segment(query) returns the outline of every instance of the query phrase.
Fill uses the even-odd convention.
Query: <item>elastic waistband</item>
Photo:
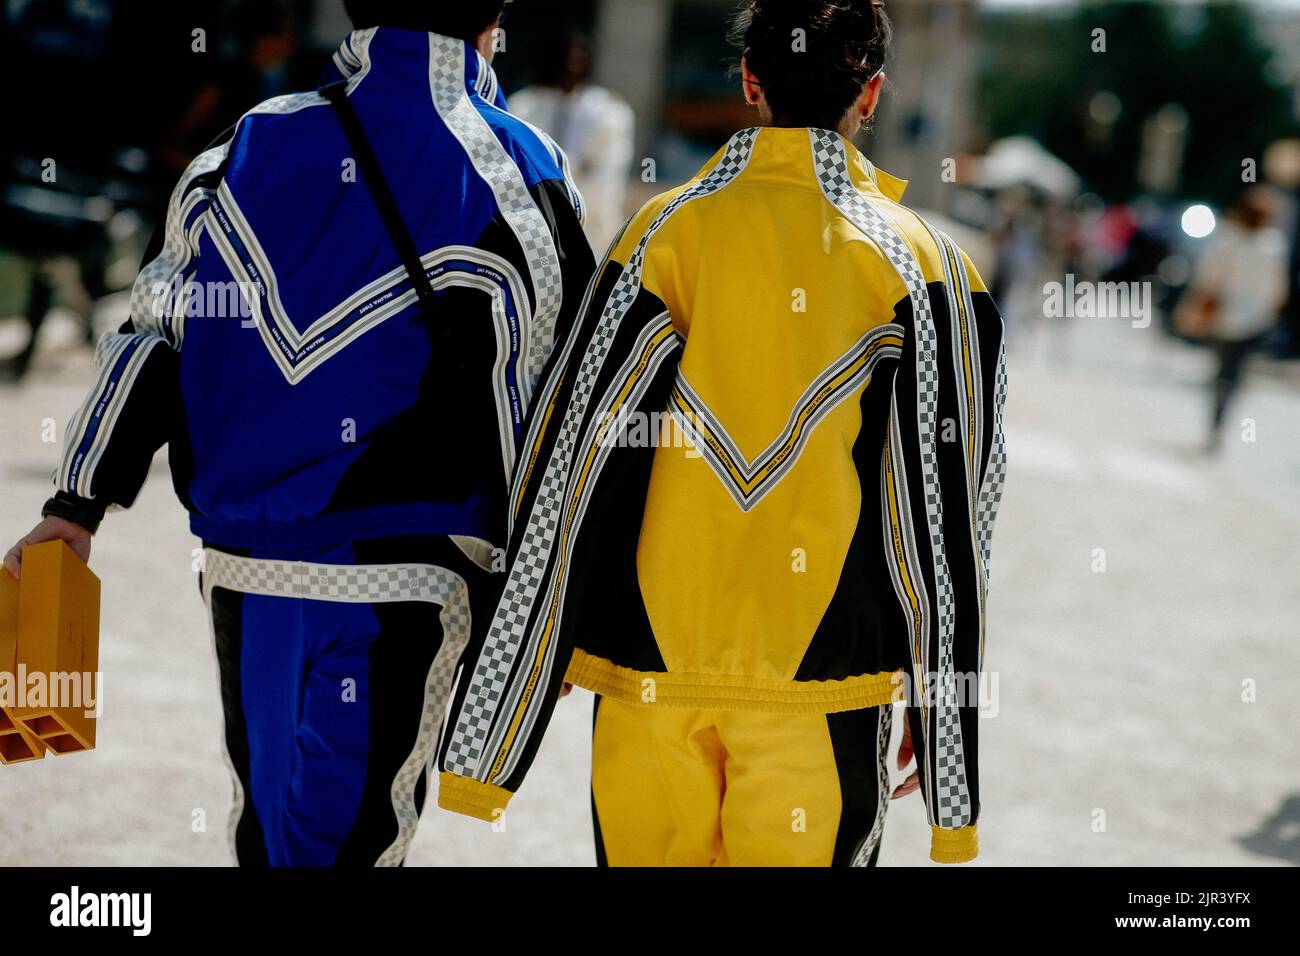
[[[566,674],[566,681],[624,703],[700,709],[757,711],[797,714],[826,714],[878,706],[903,700],[904,676],[902,671],[858,675],[840,680],[813,681],[768,679],[734,675],[639,671],[624,667],[576,649]]]
[[[223,520],[192,513],[189,520],[192,533],[203,540],[223,547],[259,549],[312,548],[377,538],[424,535],[454,535],[496,540],[501,536],[493,533],[494,517],[500,510],[479,498],[463,504],[426,503],[378,506],[360,510],[330,513],[296,522],[243,522]]]

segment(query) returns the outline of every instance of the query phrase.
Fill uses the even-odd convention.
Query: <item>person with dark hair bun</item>
[[[735,20],[732,40],[743,48],[741,70],[746,101],[758,108],[764,126],[809,127],[837,130],[852,138],[873,114],[881,91],[886,54],[893,34],[881,0],[752,0]]]
[[[443,750],[442,805],[494,820],[522,782],[565,682],[595,691],[592,786],[599,862],[615,865],[872,865],[877,858],[890,790],[888,763],[895,702],[907,701],[899,768],[915,754],[918,768],[891,796],[921,790],[932,829],[931,859],[954,864],[975,857],[980,809],[977,741],[992,528],[1003,487],[1006,454],[1001,423],[1006,385],[1002,319],[973,265],[948,236],[900,203],[905,183],[876,168],[851,142],[877,108],[891,29],[879,0],[750,0],[737,22],[743,91],[763,125],[736,133],[691,181],[650,201],[627,225],[598,272],[574,334],[547,376],[528,437],[530,458],[516,481],[509,581],[476,665],[470,667]]]

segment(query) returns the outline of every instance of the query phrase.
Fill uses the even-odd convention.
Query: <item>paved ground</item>
[[[1195,455],[1203,412],[1204,357],[1160,342],[1155,332],[1094,323],[1056,337],[1019,335],[1008,416],[1012,468],[995,541],[988,665],[998,674],[998,714],[983,723],[983,864],[1180,865],[1300,863],[1300,584],[1300,389],[1276,377],[1253,377],[1233,416],[1254,419],[1257,441],[1230,439],[1218,460]],[[192,540],[160,459],[135,509],[107,519],[91,562],[104,581],[102,652],[107,704],[95,753],[0,769],[0,864],[226,864],[225,821],[231,795],[221,757],[215,671],[191,565]],[[586,786],[590,697],[577,693],[561,705],[527,787],[513,804],[506,833],[438,811],[427,812],[410,861],[420,865],[588,865],[593,861]],[[0,386],[0,530],[6,544],[32,523],[58,450],[41,441],[42,418],[64,423],[91,374],[85,354],[59,349],[56,323],[39,375],[20,389]],[[883,865],[925,864],[928,835],[916,797],[894,804],[884,840]],[[1094,569],[1103,548],[1105,571]]]

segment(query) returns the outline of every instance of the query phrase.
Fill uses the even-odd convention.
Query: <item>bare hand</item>
[[[910,727],[910,723],[904,713],[904,731],[897,759],[897,768],[902,771],[913,760],[914,754]],[[919,790],[920,784],[919,769],[913,771],[893,792],[890,799],[894,800]]]
[[[573,689],[573,684],[569,682],[563,682],[561,690],[558,695],[558,698],[563,698],[569,695]]]
[[[67,543],[82,561],[89,561],[92,535],[85,527],[58,517],[50,516],[44,518],[35,528],[13,546],[4,557],[4,567],[16,578],[20,577],[22,549],[27,546],[54,540],[61,540]]]

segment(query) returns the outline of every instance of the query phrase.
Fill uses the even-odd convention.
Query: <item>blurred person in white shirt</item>
[[[1218,447],[1228,406],[1239,387],[1245,360],[1277,325],[1288,287],[1288,248],[1286,236],[1273,224],[1276,214],[1276,196],[1270,188],[1256,185],[1246,189],[1216,229],[1196,265],[1188,291],[1176,314],[1176,323],[1184,332],[1208,341],[1216,353],[1218,365],[1212,389],[1213,394],[1210,451]]]
[[[593,55],[589,38],[571,33],[554,36],[544,50],[538,83],[514,93],[509,98],[510,112],[548,133],[568,155],[573,177],[586,205],[586,233],[593,247],[600,251],[609,243],[627,218],[624,210],[628,177],[633,158],[634,114],[629,105],[614,92],[590,82]]]

